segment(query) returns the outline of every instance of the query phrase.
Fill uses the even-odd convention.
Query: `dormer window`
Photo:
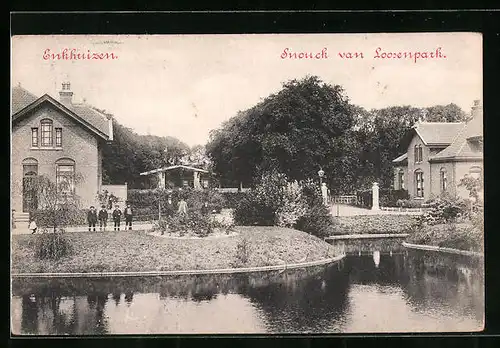
[[[53,145],[53,124],[52,120],[46,119],[45,119],[41,121],[41,146],[44,147],[52,147]]]

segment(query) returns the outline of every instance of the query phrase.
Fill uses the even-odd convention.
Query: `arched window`
[[[38,161],[34,158],[27,158],[22,161],[23,169],[23,177],[27,177],[36,176],[38,173]]]
[[[67,158],[62,158],[56,161],[56,181],[57,187],[60,193],[66,194],[70,194],[74,193],[75,187],[75,161],[71,159]]]
[[[401,168],[398,172],[398,185],[397,189],[401,190],[405,188],[404,179],[404,170],[402,169]]]
[[[53,145],[53,124],[52,120],[48,119],[44,119],[40,121],[41,131],[41,146],[46,147],[52,147]]]
[[[417,169],[415,172],[415,191],[416,197],[424,197],[424,174],[421,169]]]
[[[478,166],[472,166],[469,170],[470,177],[471,176],[475,178],[478,179],[482,178],[482,168]]]
[[[440,171],[440,188],[441,192],[443,192],[447,190],[447,173],[446,168],[441,168]]]

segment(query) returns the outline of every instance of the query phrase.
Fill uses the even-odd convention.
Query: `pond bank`
[[[282,269],[291,265],[329,260],[341,255],[341,250],[316,237],[297,230],[274,227],[236,227],[235,231],[238,235],[228,238],[206,239],[179,239],[161,238],[149,235],[146,231],[83,233],[69,233],[65,235],[74,247],[72,254],[57,261],[37,260],[34,255],[33,241],[36,235],[12,235],[12,273],[54,273],[157,272],[197,270],[224,270],[236,268],[251,268],[273,266]]]
[[[445,253],[461,255],[479,257],[484,257],[483,253],[469,251],[457,249],[428,245],[414,244],[403,242],[402,245],[407,248],[412,249],[428,251],[433,251]]]
[[[421,245],[432,248],[440,248],[460,250],[469,252],[482,253],[483,249],[484,238],[483,231],[479,228],[475,227],[472,223],[467,222],[465,223],[453,223],[430,225],[423,226],[410,235],[405,242],[409,244]]]
[[[81,278],[85,277],[89,278],[102,277],[130,277],[153,276],[166,276],[189,275],[229,274],[244,273],[250,273],[270,271],[278,271],[291,270],[310,267],[327,265],[341,260],[345,257],[345,253],[335,257],[314,261],[291,264],[288,264],[269,266],[238,268],[216,269],[165,271],[133,272],[110,272],[64,273],[15,273],[11,275],[15,278],[19,277],[40,278]]]

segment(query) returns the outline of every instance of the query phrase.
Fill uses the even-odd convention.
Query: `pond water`
[[[475,331],[483,330],[484,304],[484,284],[480,262],[457,256],[441,256],[435,253],[408,251],[391,254],[377,252],[349,255],[340,262],[332,265],[292,271],[229,275],[88,279],[12,279],[11,325],[13,333],[27,335],[177,334],[206,333],[343,333]]]

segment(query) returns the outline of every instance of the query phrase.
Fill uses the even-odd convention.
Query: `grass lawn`
[[[344,216],[334,217],[335,224],[333,228],[335,235],[362,234],[388,234],[409,233],[417,222],[418,216],[412,215],[402,215],[390,214],[384,215],[370,215],[348,216]]]
[[[206,239],[171,239],[152,236],[143,231],[79,233],[75,232],[66,234],[74,249],[72,254],[57,261],[39,260],[35,258],[31,241],[38,235],[12,235],[12,273],[31,272],[50,272],[155,271],[201,269],[265,266],[318,260],[339,255],[333,246],[316,237],[297,230],[275,227],[236,227],[237,236]],[[246,253],[240,252],[244,239],[248,247]],[[247,256],[246,263],[242,254]]]
[[[450,223],[448,224],[440,224],[424,227],[408,237],[406,241],[413,244],[419,244],[450,248],[478,252],[483,252],[483,248],[484,238],[482,230],[474,227],[471,223]]]

